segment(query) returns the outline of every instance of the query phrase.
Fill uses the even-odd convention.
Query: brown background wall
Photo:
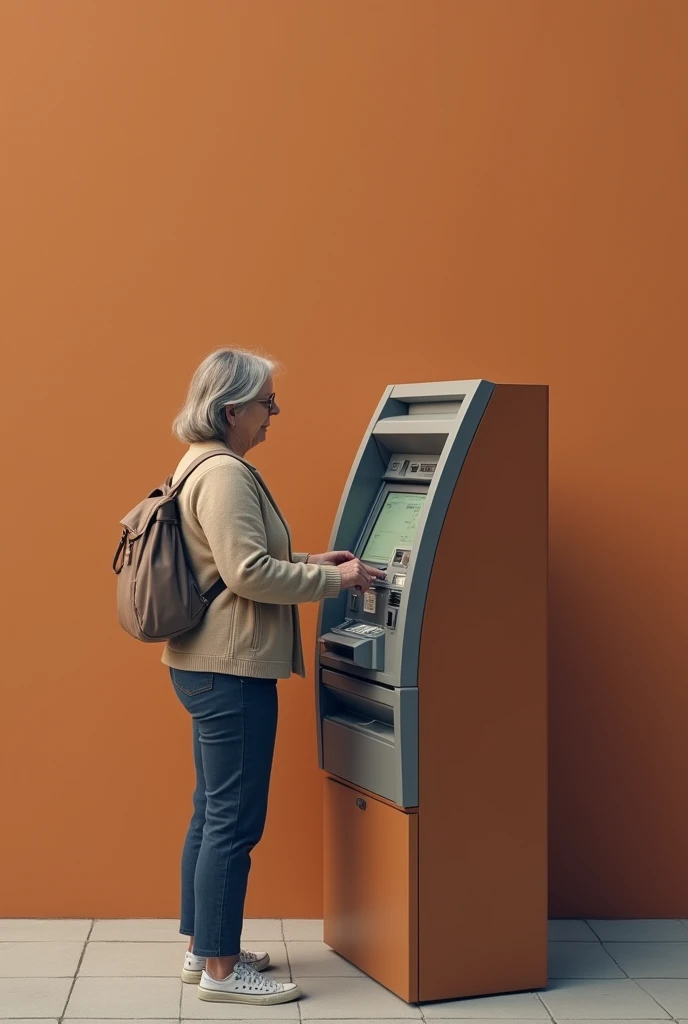
[[[688,916],[686,613],[685,338],[688,5],[682,0],[103,0],[2,0],[0,7],[0,161],[3,472],[2,915],[173,916],[177,911],[178,855],[191,807],[192,765],[188,724],[154,649],[138,646],[117,630],[110,565],[120,516],[170,471],[181,453],[168,428],[196,364],[213,347],[234,343],[269,351],[286,364],[277,386],[283,414],[257,459],[292,524],[297,549],[323,550],[350,461],[381,390],[390,382],[474,377],[551,385],[551,915]],[[268,832],[255,857],[248,910],[251,915],[319,916],[321,909],[321,823],[311,684],[293,680],[281,685],[281,726]],[[315,609],[304,615],[306,644],[313,644]]]

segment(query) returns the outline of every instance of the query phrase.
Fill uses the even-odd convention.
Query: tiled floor
[[[557,1021],[688,1021],[688,919],[647,921],[554,921],[550,923],[550,981],[545,991],[409,1006],[328,949],[322,941],[322,922],[266,919],[245,922],[244,945],[269,951],[273,962],[272,977],[298,980],[306,996],[300,1002],[261,1008],[200,1002],[193,986],[182,985],[178,975],[186,943],[177,933],[177,922],[162,920],[0,920],[0,1021],[27,1024],[54,1022],[144,1022],[151,1024],[208,1020],[255,1021],[336,1021],[340,1024],[388,1019],[398,1022],[454,1020],[524,1024]]]

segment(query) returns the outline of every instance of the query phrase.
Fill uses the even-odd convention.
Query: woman
[[[213,602],[198,628],[166,644],[164,655],[178,697],[192,717],[194,757],[197,776],[193,814],[182,856],[181,934],[191,936],[181,978],[199,984],[198,993],[203,1000],[265,1004],[288,1002],[301,996],[297,985],[271,981],[259,973],[270,963],[268,953],[240,951],[243,910],[252,849],[263,833],[277,719],[277,679],[305,673],[296,604],[336,596],[345,588],[367,590],[373,578],[384,574],[363,564],[348,551],[293,555],[288,528],[258,471],[244,459],[248,451],[263,440],[279,410],[274,392],[271,361],[248,352],[221,348],[206,358],[193,376],[185,404],[173,425],[177,438],[190,446],[174,474],[175,481],[192,461],[207,451],[227,451],[202,463],[186,481],[178,497],[185,548],[202,592],[222,577],[227,587]]]

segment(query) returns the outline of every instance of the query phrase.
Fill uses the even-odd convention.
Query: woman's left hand
[[[332,551],[319,554],[309,554],[307,561],[310,564],[333,565],[338,565],[351,560],[356,556],[349,551]]]

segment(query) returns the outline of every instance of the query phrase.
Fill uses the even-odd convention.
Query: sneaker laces
[[[281,983],[268,979],[249,964],[238,962],[234,969],[234,974],[237,981],[241,983],[243,988],[252,991],[259,991],[265,993],[273,993],[281,991],[283,987]]]

